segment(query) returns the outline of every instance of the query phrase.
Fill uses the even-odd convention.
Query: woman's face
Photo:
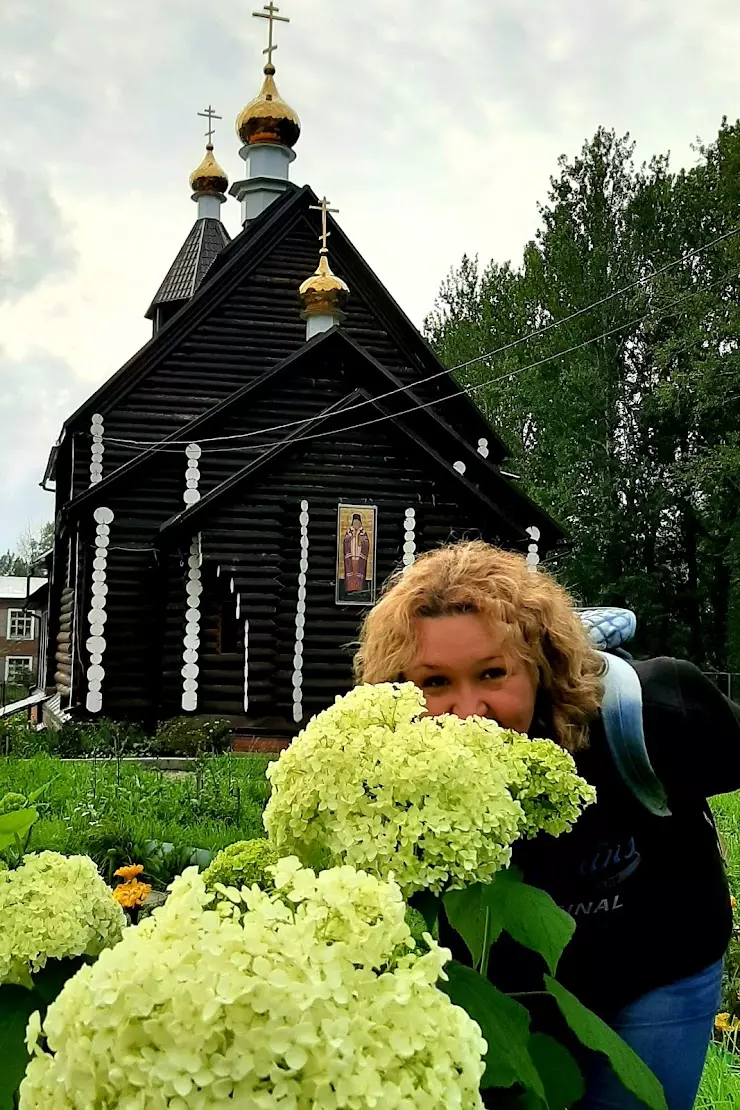
[[[422,618],[417,621],[418,653],[403,676],[423,690],[430,714],[435,716],[447,713],[466,718],[474,715],[495,720],[504,727],[527,733],[533,719],[537,686],[536,678],[524,664],[504,652],[504,634],[491,630],[480,615],[471,613],[431,618]]]

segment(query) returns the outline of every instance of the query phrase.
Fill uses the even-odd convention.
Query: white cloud
[[[330,196],[348,233],[413,319],[420,323],[444,274],[464,253],[514,259],[537,228],[537,210],[560,152],[574,153],[601,123],[634,134],[640,159],[671,149],[675,164],[692,163],[695,137],[712,138],[723,114],[738,110],[737,58],[740,54],[740,10],[734,0],[626,0],[618,4],[588,0],[502,0],[462,5],[456,0],[368,0],[367,4],[317,0],[308,5],[282,0],[293,25],[279,28],[278,84],[304,121],[293,177]],[[231,0],[205,5],[195,0],[16,0],[0,6],[0,101],[5,109],[0,141],[0,367],[3,387],[0,430],[0,462],[5,480],[0,525],[0,547],[7,545],[38,512],[35,489],[62,418],[145,341],[150,330],[142,315],[195,217],[186,179],[202,154],[202,122],[194,114],[211,101],[224,119],[216,136],[217,154],[233,181],[241,172],[232,120],[257,89],[264,28],[250,17],[257,5]],[[224,217],[232,232],[238,231],[238,207],[232,200]],[[20,417],[34,429],[18,451]]]

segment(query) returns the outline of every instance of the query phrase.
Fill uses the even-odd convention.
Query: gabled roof
[[[163,536],[194,529],[197,522],[230,493],[267,468],[287,451],[317,437],[339,434],[359,422],[351,410],[359,403],[364,403],[363,421],[380,420],[413,442],[429,460],[467,491],[468,495],[479,502],[505,525],[511,537],[526,540],[526,528],[535,525],[540,528],[544,546],[551,548],[564,537],[560,526],[490,464],[465,443],[452,428],[432,416],[428,408],[419,407],[412,412],[402,415],[393,412],[365,389],[355,389],[342,400],[324,410],[311,421],[290,430],[286,436],[221,483],[194,505],[183,510],[162,525],[160,531]],[[416,419],[426,426],[437,445],[441,440],[440,432],[455,438],[463,450],[451,459],[445,458],[411,422]],[[480,471],[488,472],[491,486],[485,489],[457,470],[453,464],[463,451],[468,460],[477,464]],[[357,351],[370,361],[369,355],[353,343]]]
[[[153,319],[158,306],[165,303],[183,303],[191,299],[200,286],[217,256],[231,241],[231,237],[222,222],[218,218],[207,217],[197,219],[176,257],[145,315],[149,319]]]
[[[314,224],[319,218],[310,208],[319,202],[309,186],[299,189],[292,185],[219,254],[193,297],[160,331],[65,422],[66,427],[97,412],[104,413],[144,376],[171,350],[177,347],[271,251],[299,220],[308,219]],[[473,403],[460,390],[432,349],[337,224],[330,217],[333,253],[339,257],[354,294],[363,297],[377,315],[387,333],[422,379],[436,376],[441,391],[447,391],[453,399],[447,404],[450,417],[464,420],[471,428],[471,438],[487,437],[492,455],[501,460],[509,456],[508,449]]]
[[[537,525],[547,535],[550,546],[562,538],[561,528],[504,477],[493,462],[482,457],[471,443],[446,422],[443,414],[449,403],[445,398],[434,404],[423,403],[411,386],[406,386],[339,326],[318,335],[280,363],[171,435],[124,464],[102,481],[79,494],[68,507],[68,511],[76,513],[88,505],[101,503],[116,487],[164,450],[169,441],[196,441],[210,423],[221,426],[230,412],[268,387],[278,385],[282,377],[299,368],[304,361],[323,357],[338,365],[349,356],[356,361],[363,386],[352,405],[345,399],[340,409],[345,413],[341,426],[348,429],[367,421],[385,420],[387,416],[404,417],[408,428],[423,429],[422,438],[439,446],[451,462],[461,459],[493,497],[495,491],[510,511],[518,504],[523,517],[526,511],[526,526]],[[303,423],[279,433],[278,451],[285,449],[299,437],[309,434],[309,424]],[[313,419],[325,421],[333,406]],[[254,463],[264,463],[265,457],[261,455]]]

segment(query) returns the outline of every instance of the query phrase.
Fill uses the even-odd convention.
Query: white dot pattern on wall
[[[488,440],[484,438],[479,439],[477,449],[479,454],[484,458],[489,458],[489,449]]]
[[[186,451],[187,463],[185,475],[185,489],[183,495],[184,503],[188,506],[196,504],[200,499],[199,485],[201,475],[199,465],[199,461],[202,452],[200,447],[196,442],[187,446]]]
[[[532,541],[528,546],[528,550],[526,558],[527,565],[530,570],[536,573],[541,560],[539,555],[538,542],[541,536],[540,530],[533,525],[526,530]]]
[[[412,566],[415,561],[416,557],[416,516],[415,511],[411,506],[405,511],[404,528],[403,563],[404,567]]]
[[[198,689],[200,637],[201,627],[200,600],[203,590],[201,578],[202,559],[201,538],[199,533],[192,541],[188,559],[188,572],[186,584],[186,593],[187,603],[185,633],[183,641],[183,665],[180,671],[183,679],[182,707],[185,712],[195,712],[198,704]]]
[[[90,469],[90,486],[96,485],[102,481],[103,475],[104,435],[104,425],[103,416],[99,414],[94,414],[91,419],[91,426],[90,431],[92,439]]]
[[[296,609],[294,666],[292,683],[293,689],[293,717],[296,724],[303,720],[303,697],[302,693],[303,677],[303,650],[305,635],[306,592],[309,544],[308,530],[309,520],[309,506],[307,500],[302,500],[299,518],[300,528],[300,553],[298,591]]]
[[[103,707],[102,686],[105,676],[105,671],[102,665],[106,646],[104,635],[104,627],[107,620],[106,608],[108,591],[107,580],[107,567],[110,527],[114,519],[114,511],[107,507],[101,505],[93,513],[96,530],[95,544],[96,556],[93,562],[90,609],[88,615],[88,638],[86,644],[89,655],[89,664],[86,675],[87,681],[86,706],[89,713],[100,713]],[[102,418],[101,423],[92,427],[99,427],[102,437]]]
[[[244,626],[244,709],[245,715],[249,710],[249,621],[245,619]]]
[[[466,465],[462,460],[458,460],[453,463],[453,467],[459,474],[464,475],[466,472]]]

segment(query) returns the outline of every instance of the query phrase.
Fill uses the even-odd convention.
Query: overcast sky
[[[537,228],[537,202],[543,199],[559,153],[574,154],[600,124],[633,134],[640,160],[670,149],[675,167],[693,163],[692,142],[713,139],[723,114],[740,116],[740,4],[735,0],[439,0],[282,0],[292,25],[278,28],[277,79],[280,92],[301,115],[303,130],[291,175],[332,199],[344,228],[411,317],[420,324],[443,277],[465,252],[515,261]],[[50,448],[65,417],[148,338],[151,328],[142,315],[195,217],[187,179],[203,154],[203,123],[195,114],[210,102],[224,118],[215,137],[216,155],[233,181],[241,175],[233,119],[258,90],[266,24],[251,17],[256,0],[0,0],[0,549],[13,545],[23,529],[52,518],[53,498],[38,488]],[[239,230],[239,205],[232,199],[221,211],[232,235]]]

